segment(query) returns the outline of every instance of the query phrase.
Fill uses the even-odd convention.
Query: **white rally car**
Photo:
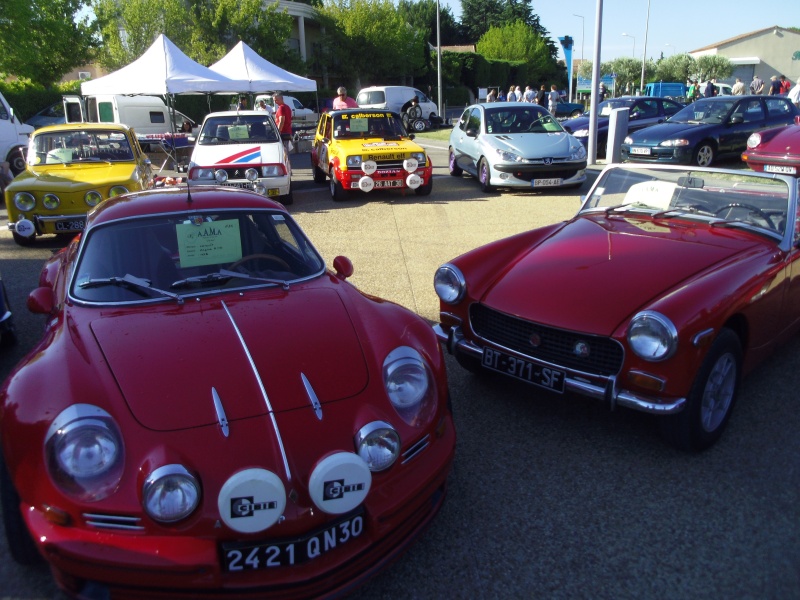
[[[276,198],[286,205],[292,203],[291,180],[291,164],[272,116],[262,111],[230,111],[213,113],[206,116],[191,156],[189,167],[189,185],[217,185],[238,187],[252,190],[263,195]]]

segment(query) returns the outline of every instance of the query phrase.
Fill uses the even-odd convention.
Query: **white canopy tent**
[[[293,74],[271,63],[259,55],[241,40],[236,46],[217,62],[210,66],[210,70],[227,79],[246,82],[247,88],[237,90],[240,92],[261,93],[273,91],[315,92],[317,88],[316,81]]]
[[[145,53],[132,63],[106,76],[81,83],[81,93],[85,96],[109,94],[114,95],[155,95],[166,96],[170,94],[193,93],[236,93],[246,91],[247,81],[235,81],[192,60],[162,33]]]

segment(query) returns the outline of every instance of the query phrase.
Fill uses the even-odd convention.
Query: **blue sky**
[[[647,58],[653,58],[688,52],[742,34],[777,25],[783,27],[800,27],[800,0],[650,0],[650,14],[647,41]],[[641,60],[644,49],[648,0],[603,0],[601,63],[623,56],[631,56],[635,46],[635,56]],[[597,4],[597,0],[569,0],[565,2],[532,0],[533,12],[539,16],[540,22],[558,45],[558,37],[570,35],[574,38],[573,58],[580,59],[583,47],[584,56],[588,61],[593,58]],[[456,18],[460,18],[461,8],[459,0],[442,0],[443,4],[447,4]],[[800,75],[800,63],[794,78]],[[623,32],[633,37],[624,37]]]

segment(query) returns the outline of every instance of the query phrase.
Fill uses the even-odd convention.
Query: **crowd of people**
[[[551,85],[549,91],[544,83],[537,91],[534,86],[526,86],[524,92],[519,85],[511,85],[507,92],[500,88],[491,88],[488,93],[486,100],[488,102],[526,102],[538,104],[542,106],[547,107],[551,110],[558,102],[560,95],[555,84]]]

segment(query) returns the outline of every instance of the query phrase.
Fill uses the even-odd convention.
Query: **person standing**
[[[714,85],[715,79],[709,79],[706,83],[703,93],[704,97],[709,98],[716,96],[717,94],[716,86]]]
[[[781,88],[781,95],[789,94],[788,93],[792,87],[791,82],[784,75],[780,75],[779,77]]]
[[[764,86],[764,82],[755,73],[753,79],[749,86],[751,94],[758,95],[763,93]]]
[[[548,95],[548,109],[552,115],[556,115],[557,106],[559,101],[560,96],[556,84],[551,84],[551,90]]]
[[[770,87],[767,95],[780,95],[781,91],[781,85],[779,81],[777,76],[773,75],[770,79]]]
[[[288,153],[290,150],[288,144],[291,143],[292,131],[292,113],[291,109],[284,101],[282,93],[276,93],[273,97],[276,105],[275,112],[275,121],[278,128],[285,147]]]
[[[794,87],[789,91],[788,96],[791,101],[800,109],[800,80],[798,80]]]
[[[745,91],[745,85],[741,82],[740,78],[736,78],[735,84],[732,87],[732,95],[744,95]]]
[[[515,89],[513,85],[509,88],[506,98],[508,102],[512,102],[517,101],[517,99],[515,93]]]
[[[525,91],[523,95],[523,99],[525,102],[532,103],[535,101],[535,93],[532,88],[531,86],[526,86],[526,87]]]
[[[690,84],[687,93],[687,100],[690,102],[694,102],[697,98],[699,93],[697,80],[690,80]]]
[[[489,92],[486,99],[487,102],[493,102],[497,101],[497,92],[493,87]]]
[[[341,86],[337,90],[337,97],[333,99],[332,106],[333,110],[337,110],[349,108],[358,108],[356,101],[352,98],[347,96],[347,91],[345,87]]]
[[[546,87],[543,83],[536,95],[536,103],[544,108],[546,105],[546,100],[547,94]]]

